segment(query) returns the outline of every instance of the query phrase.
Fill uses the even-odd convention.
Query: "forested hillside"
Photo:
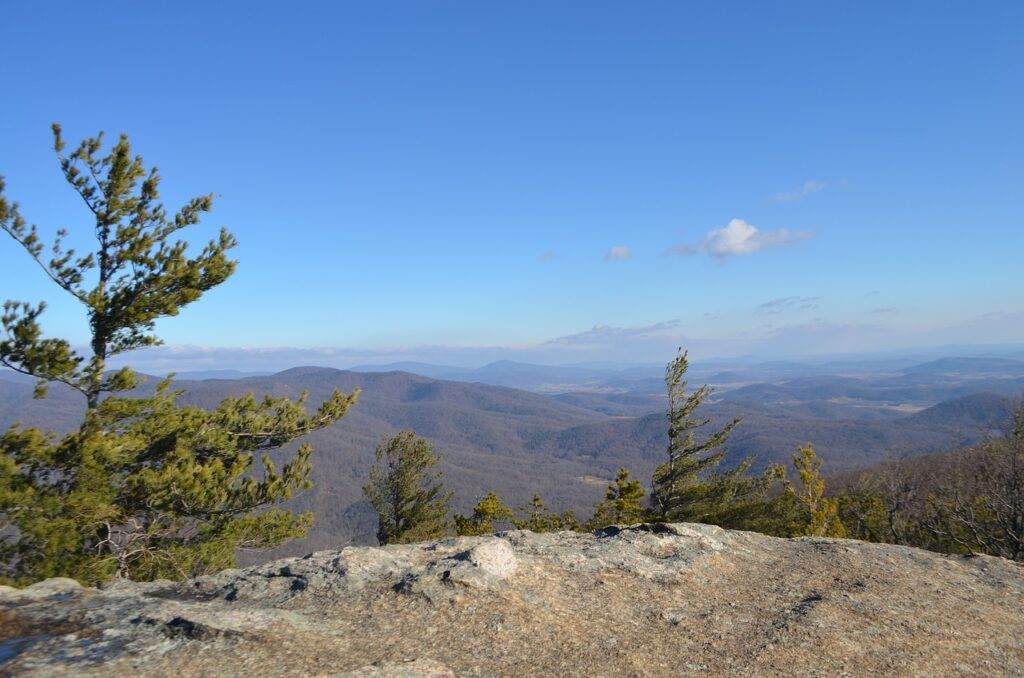
[[[175,382],[186,393],[182,401],[212,408],[223,398],[250,392],[291,398],[309,390],[311,402],[319,402],[335,390],[363,389],[359,402],[342,421],[308,436],[314,447],[313,488],[292,501],[293,507],[313,509],[316,519],[309,537],[284,547],[284,553],[298,553],[348,542],[372,543],[376,516],[360,495],[377,445],[384,435],[409,428],[433,442],[442,456],[446,487],[456,491],[452,509],[465,512],[487,491],[494,490],[515,506],[525,504],[536,491],[542,494],[556,510],[573,509],[586,516],[620,466],[628,468],[639,478],[648,478],[663,458],[667,440],[662,398],[637,394],[574,394],[547,396],[498,386],[438,380],[402,372],[363,373],[311,367],[297,368],[264,377]],[[843,406],[788,405],[726,399],[706,406],[705,414],[719,424],[737,416],[744,418],[729,442],[725,467],[753,455],[755,470],[773,463],[787,464],[796,446],[812,442],[830,472],[866,465],[897,456],[945,451],[958,443],[975,441],[1008,417],[1009,400],[994,394],[977,394],[943,403],[913,414],[879,419],[859,418]],[[68,431],[79,422],[83,405],[77,393],[55,386],[46,400],[33,400],[31,382],[9,374],[0,381],[0,427],[16,422]],[[152,390],[153,379],[140,392]]]

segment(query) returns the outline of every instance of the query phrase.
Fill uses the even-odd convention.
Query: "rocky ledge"
[[[1024,674],[1024,570],[1016,563],[986,556],[950,557],[904,547],[825,539],[781,539],[693,524],[655,524],[608,529],[597,534],[508,532],[488,537],[450,539],[413,545],[322,552],[183,582],[119,583],[100,590],[83,588],[71,580],[51,579],[20,590],[0,589],[0,671],[7,675],[257,676],[278,675],[428,676],[467,675],[602,675],[771,674],[834,675]]]

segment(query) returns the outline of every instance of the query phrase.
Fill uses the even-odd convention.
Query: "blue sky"
[[[304,363],[321,348],[338,363],[411,358],[467,363],[503,356],[558,362],[598,359],[660,361],[680,341],[702,355],[795,355],[953,343],[1008,343],[1024,341],[1024,292],[1020,270],[1024,185],[1024,7],[1023,3],[497,3],[463,2],[319,3],[2,3],[4,105],[0,107],[0,169],[25,215],[47,233],[61,226],[88,234],[87,213],[62,181],[50,149],[49,122],[59,120],[72,140],[96,131],[127,132],[148,162],[160,165],[168,206],[209,190],[219,196],[212,216],[188,238],[198,244],[225,225],[241,240],[235,278],[158,328],[174,356],[216,352],[225,367],[239,350],[293,348]],[[81,314],[55,291],[11,241],[0,242],[0,297],[51,301],[45,328],[78,342],[85,338]]]

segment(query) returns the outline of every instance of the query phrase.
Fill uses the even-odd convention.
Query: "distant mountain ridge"
[[[414,362],[400,362],[378,365],[359,365],[350,369],[355,372],[370,373],[401,371],[441,379],[505,386],[544,393],[561,393],[573,391],[623,391],[643,389],[659,384],[663,368],[644,366],[613,367],[573,365],[556,366],[525,363],[508,360],[500,360],[475,368],[465,368]]]
[[[945,374],[950,375],[965,374],[977,376],[984,375],[995,375],[1024,376],[1024,360],[990,357],[946,357],[921,364],[902,370],[906,374]]]
[[[689,376],[693,382],[714,384],[731,399],[749,401],[818,400],[830,398],[852,398],[896,405],[930,406],[944,400],[983,391],[1012,395],[1024,391],[1024,361],[1002,356],[952,356],[920,362],[890,358],[860,361],[850,358],[832,360],[775,360],[695,361],[691,366]],[[542,365],[501,360],[474,369],[412,362],[357,366],[353,371],[362,372],[404,371],[434,378],[505,386],[547,394],[620,394],[658,396],[663,394],[663,368],[653,365],[618,365],[612,364]],[[609,411],[630,411],[620,405],[609,405]]]

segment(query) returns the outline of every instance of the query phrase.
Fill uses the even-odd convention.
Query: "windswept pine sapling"
[[[697,419],[694,412],[711,394],[711,388],[705,385],[687,394],[687,382],[683,379],[688,369],[688,354],[680,350],[676,358],[667,366],[665,380],[668,398],[668,460],[656,469],[653,479],[652,501],[657,512],[666,519],[693,520],[715,511],[721,498],[714,483],[706,477],[715,472],[725,455],[721,448],[739,421],[735,419],[719,430],[711,432],[699,443],[696,438],[696,431],[710,424],[710,419]]]
[[[740,420],[736,419],[698,439],[696,434],[710,423],[710,419],[696,417],[696,410],[711,394],[711,389],[705,385],[688,394],[684,377],[688,368],[688,353],[681,351],[667,367],[665,380],[668,397],[668,460],[656,469],[652,481],[652,502],[654,511],[662,520],[698,522],[742,529],[764,512],[764,496],[778,475],[773,469],[759,478],[747,475],[753,460],[745,459],[730,471],[719,472],[718,468],[725,456],[723,446]]]

